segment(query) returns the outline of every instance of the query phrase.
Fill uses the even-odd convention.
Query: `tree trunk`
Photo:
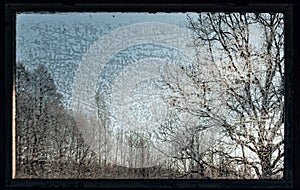
[[[271,160],[271,154],[272,156],[271,152],[268,147],[264,147],[260,150],[264,150],[265,151],[261,151],[260,155],[259,155],[261,163],[262,170],[261,179],[270,179],[272,175]]]

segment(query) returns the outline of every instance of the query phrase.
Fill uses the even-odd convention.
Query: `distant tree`
[[[61,96],[57,91],[54,81],[46,67],[41,65],[32,72],[28,72],[22,64],[18,63],[16,67],[16,144],[17,148],[16,153],[17,177],[39,177],[58,178],[73,177],[79,175],[72,172],[74,166],[77,166],[84,162],[87,154],[90,154],[81,136],[76,123],[73,117],[64,107],[61,100]]]
[[[27,72],[22,64],[17,64],[16,71],[16,84],[15,88],[16,92],[16,149],[16,163],[17,169],[16,167],[17,172],[22,170],[22,174],[26,172],[25,170],[31,171],[28,164],[31,159],[31,146],[30,141],[32,137],[31,129],[33,125],[33,122],[34,98],[31,93],[30,81],[31,79],[30,73]]]

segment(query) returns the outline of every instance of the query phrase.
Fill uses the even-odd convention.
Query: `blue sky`
[[[64,23],[68,24],[70,23],[89,22],[93,23],[97,27],[103,27],[103,25],[108,23],[113,26],[124,25],[136,23],[141,22],[162,22],[177,25],[182,27],[186,26],[186,15],[188,14],[194,16],[198,15],[195,13],[158,13],[154,14],[150,13],[111,13],[105,12],[107,13],[21,13],[17,15],[17,27],[21,24],[32,23],[44,22],[53,23]]]
[[[187,23],[187,14],[193,17],[197,17],[197,13],[158,13],[154,14],[146,13],[49,13],[45,12],[43,13],[20,13],[17,15],[16,38],[16,57],[17,61],[22,63],[30,70],[34,68],[39,64],[44,64],[52,75],[59,92],[63,95],[65,104],[68,105],[70,102],[72,84],[74,75],[83,55],[87,52],[89,47],[103,35],[119,27],[136,23],[145,22],[155,22],[166,23],[182,27],[186,27]],[[76,39],[72,39],[66,36],[75,35],[76,30],[83,31],[86,25],[88,25],[96,31],[89,36],[93,36],[84,50],[79,51],[81,45],[80,44],[85,42]],[[55,30],[59,30],[62,27],[68,31],[54,34]],[[86,35],[82,33],[80,35],[76,34],[78,39],[82,35]],[[65,56],[66,52],[70,54],[70,56]],[[53,56],[56,56],[56,60],[52,59]],[[60,55],[60,59],[57,58]]]

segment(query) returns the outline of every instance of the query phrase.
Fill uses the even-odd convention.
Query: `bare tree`
[[[256,14],[250,13],[201,13],[196,20],[188,17],[189,27],[194,35],[194,44],[197,54],[197,62],[182,69],[189,80],[190,90],[169,76],[165,77],[165,80],[177,95],[168,97],[168,104],[179,110],[198,117],[203,128],[214,127],[224,130],[219,135],[223,150],[215,146],[211,151],[216,154],[221,155],[231,162],[235,162],[238,171],[231,171],[237,174],[242,170],[261,179],[275,178],[283,172],[284,139],[283,135],[284,79],[284,41],[283,14],[267,13]],[[191,156],[197,162],[197,153]]]
[[[40,66],[32,72],[28,72],[22,64],[18,63],[16,69],[16,98],[17,102],[16,107],[16,142],[17,148],[16,153],[17,157],[16,162],[17,177],[59,178],[76,177],[76,173],[74,173],[74,168],[83,163],[86,163],[91,152],[84,143],[74,119],[71,114],[66,111],[61,101],[61,96],[57,91],[53,80],[50,74],[44,66]]]

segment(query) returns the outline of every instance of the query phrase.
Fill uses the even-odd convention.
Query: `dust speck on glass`
[[[40,13],[18,13],[16,23],[16,88],[15,123],[16,135],[15,178],[122,179],[120,178],[161,179],[279,179],[283,178],[284,162],[284,22],[282,13],[208,13],[118,13]]]

